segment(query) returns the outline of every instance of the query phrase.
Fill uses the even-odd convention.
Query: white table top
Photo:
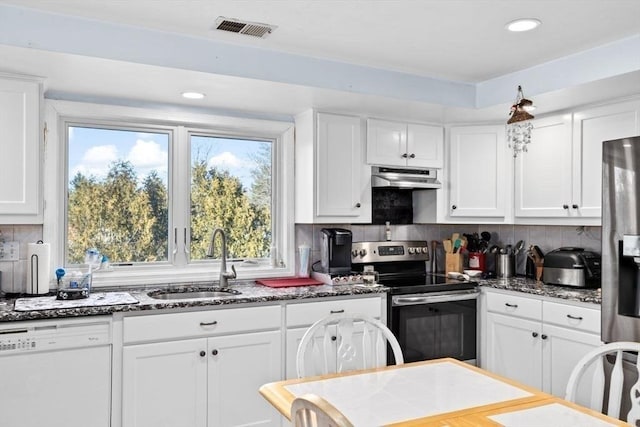
[[[295,396],[312,393],[322,396],[337,408],[356,426],[365,426],[387,424],[414,419],[522,398],[535,396],[532,393],[451,361],[444,361],[440,363],[414,365],[400,369],[378,371],[286,385],[283,387]]]
[[[574,426],[585,427],[602,427],[615,425],[602,419],[596,418],[588,414],[558,403],[551,403],[545,405],[489,416],[488,418],[501,424],[506,427],[538,426],[553,427],[555,426],[560,427]]]

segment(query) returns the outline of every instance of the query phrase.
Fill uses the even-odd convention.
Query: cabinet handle
[[[336,314],[343,313],[346,311],[343,309],[339,310],[332,310],[331,309],[330,314]]]
[[[545,340],[549,337],[547,335],[543,334],[542,333],[541,337],[544,341]]]
[[[213,350],[212,351],[212,355],[214,356],[218,355],[218,351],[219,350],[215,349]]]
[[[563,207],[563,209],[567,210],[569,207],[567,204],[564,204]]]
[[[517,304],[505,303],[505,306],[513,308],[517,308],[518,306]]]
[[[416,157],[414,153],[412,153],[408,156],[413,159],[414,158]]]
[[[359,202],[355,204],[356,209],[357,208],[360,208],[361,206],[361,202],[360,204]]]
[[[574,209],[578,209],[579,206],[577,204],[573,204],[572,207]]]
[[[538,337],[539,334],[537,332],[533,332],[532,335],[534,338]]]
[[[206,353],[205,351],[200,351],[200,353],[199,353],[201,357],[203,357],[207,354]]]
[[[578,320],[583,320],[583,317],[579,316],[574,316],[570,314],[567,314],[567,317],[571,319]]]
[[[403,153],[401,157],[406,159],[408,156],[408,154],[407,153]]]
[[[458,209],[457,208],[457,205],[452,205],[451,209],[454,210]]]
[[[200,322],[200,326],[207,326],[216,325],[217,323],[217,321],[213,321],[211,322]]]

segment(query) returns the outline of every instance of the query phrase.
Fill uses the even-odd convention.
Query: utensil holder
[[[463,258],[461,253],[446,253],[445,260],[445,274],[452,272],[457,272],[461,273],[463,269]]]
[[[496,276],[499,278],[509,278],[514,276],[515,270],[515,256],[512,254],[496,254]]]

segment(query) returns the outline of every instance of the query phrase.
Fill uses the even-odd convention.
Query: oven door
[[[405,362],[412,362],[447,357],[451,357],[475,364],[476,354],[476,316],[477,298],[480,293],[476,290],[466,290],[457,292],[443,292],[392,296],[390,311],[390,328],[398,340],[404,355]],[[394,362],[393,355],[388,358],[390,364]]]

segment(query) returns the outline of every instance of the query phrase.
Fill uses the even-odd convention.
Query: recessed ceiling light
[[[514,32],[521,32],[528,31],[532,30],[536,28],[541,24],[540,20],[532,18],[526,18],[524,19],[518,19],[510,22],[504,27],[508,30]]]
[[[205,96],[205,94],[198,92],[194,92],[188,91],[190,92],[183,92],[182,95],[184,98],[191,99],[203,99]]]

